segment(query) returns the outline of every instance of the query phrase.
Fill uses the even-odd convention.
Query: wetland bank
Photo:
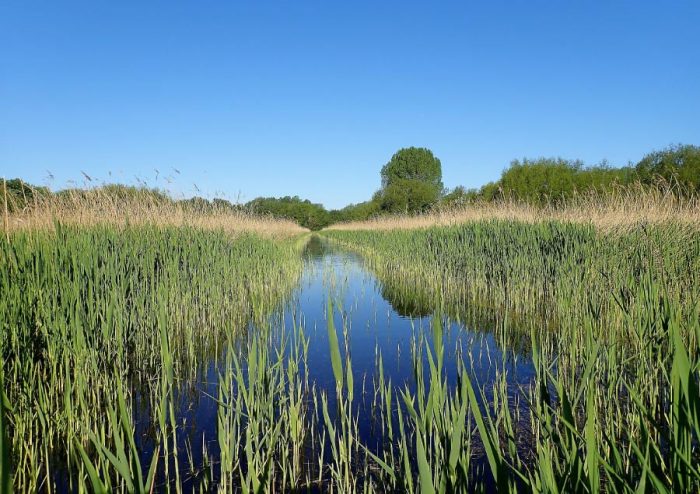
[[[172,226],[76,226],[57,224],[50,230],[19,231],[2,244],[3,400],[4,453],[15,490],[56,492],[131,491],[271,491],[354,492],[571,491],[692,490],[698,487],[698,376],[700,232],[689,224],[645,224],[604,231],[589,224],[487,220],[459,225],[412,230],[328,231],[280,239]]]

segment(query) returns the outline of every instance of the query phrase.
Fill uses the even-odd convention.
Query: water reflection
[[[358,417],[359,441],[372,451],[379,452],[385,439],[373,421],[378,363],[381,357],[385,379],[391,381],[395,388],[416,391],[412,352],[423,340],[432,349],[430,330],[433,317],[440,317],[443,323],[445,344],[444,371],[449,386],[456,386],[458,379],[457,362],[466,361],[474,380],[484,386],[488,401],[491,385],[502,371],[508,373],[508,395],[514,399],[532,380],[534,371],[520,338],[495,337],[493,330],[498,327],[499,316],[491,310],[444,297],[439,300],[416,284],[373,270],[371,264],[358,255],[313,234],[303,249],[304,269],[300,284],[291,301],[270,318],[271,328],[284,329],[288,334],[300,326],[309,341],[305,370],[316,390],[327,393],[331,410],[335,403],[335,384],[329,350],[326,310],[329,298],[335,306],[334,320],[341,342],[343,358],[348,355],[352,361]],[[219,454],[217,439],[217,397],[218,376],[224,359],[222,353],[209,356],[210,361],[198,378],[181,385],[176,393],[179,429],[178,444],[182,471],[196,472],[185,478],[185,490],[198,487],[207,470],[209,458],[216,460]],[[149,402],[135,403],[142,461],[145,467],[154,448],[149,434],[153,415]],[[483,469],[485,457],[477,455],[474,465]],[[216,474],[210,481],[216,483]]]
[[[416,284],[373,270],[372,263],[332,242],[312,236],[305,251],[307,262],[295,311],[303,315],[310,341],[309,362],[311,379],[332,394],[334,385],[326,330],[325,307],[329,296],[341,310],[335,319],[336,327],[347,329],[346,345],[352,359],[353,369],[365,391],[361,405],[369,412],[372,406],[371,385],[377,374],[377,359],[381,355],[385,376],[397,386],[414,390],[415,378],[412,363],[412,349],[423,339],[432,350],[431,330],[432,318],[439,314],[443,321],[445,345],[445,372],[450,386],[457,383],[457,360],[468,361],[475,380],[487,389],[500,372],[509,372],[509,392],[513,397],[532,381],[534,371],[529,356],[529,329],[519,328],[512,316],[505,331],[502,316],[492,309],[449,298],[449,293],[438,299]],[[382,438],[373,437],[370,420],[360,423],[361,438],[365,444],[380,443]]]
[[[380,283],[380,292],[382,296],[391,306],[394,311],[401,316],[408,318],[424,318],[432,315],[437,309],[435,301],[418,296],[417,292],[409,289],[399,283],[394,283],[386,280]]]

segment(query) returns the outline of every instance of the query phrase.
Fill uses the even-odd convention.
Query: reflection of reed
[[[502,348],[520,354],[528,351],[530,329],[554,328],[555,320],[546,320],[543,313],[522,315],[524,314],[509,313],[505,308],[492,307],[485,301],[477,301],[463,298],[464,294],[456,291],[433,292],[427,289],[422,281],[409,282],[402,276],[383,277],[378,269],[374,273],[378,280],[381,293],[399,315],[410,318],[426,318],[438,313],[443,315],[474,332],[497,334],[498,341],[505,341],[507,345]],[[504,331],[503,321],[508,320],[508,330]]]

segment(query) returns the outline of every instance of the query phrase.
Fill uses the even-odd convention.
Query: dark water
[[[419,296],[419,287],[397,286],[396,280],[379,280],[361,256],[313,236],[303,252],[305,266],[299,288],[282,313],[273,318],[273,324],[284,325],[289,332],[294,325],[301,324],[309,343],[307,366],[311,383],[328,394],[331,409],[335,398],[335,386],[329,350],[326,313],[329,296],[335,305],[334,318],[343,354],[349,351],[352,362],[360,439],[370,450],[377,450],[382,440],[373,426],[371,414],[378,355],[382,356],[385,380],[390,379],[395,388],[416,389],[412,359],[412,344],[422,337],[431,342],[431,327],[434,310],[439,304]],[[176,395],[181,426],[178,431],[178,458],[185,493],[200,485],[205,458],[203,448],[216,463],[219,452],[217,442],[217,404],[218,374],[224,359],[220,357],[206,365],[199,378],[178,388]],[[534,369],[526,354],[501,348],[493,333],[482,327],[476,331],[440,316],[443,323],[445,347],[444,366],[449,386],[457,381],[456,362],[460,359],[468,361],[472,379],[485,388],[487,397],[498,372],[508,372],[508,394],[514,398],[533,381]],[[150,460],[153,447],[149,433],[151,412],[145,403],[139,408],[137,399],[135,412],[139,442],[145,469]],[[479,469],[485,467],[485,457],[478,455],[472,463]],[[346,348],[343,339],[343,327],[347,333]],[[194,465],[197,473],[192,477],[190,464]],[[213,482],[218,470],[215,465]]]

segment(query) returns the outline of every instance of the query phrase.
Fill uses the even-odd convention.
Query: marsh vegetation
[[[14,486],[19,491],[281,491],[292,490],[457,492],[467,490],[571,491],[692,490],[698,487],[698,293],[700,266],[700,233],[689,224],[649,225],[603,232],[589,224],[492,220],[419,230],[329,231],[320,236],[275,241],[264,237],[168,226],[67,226],[16,232],[2,243],[2,331],[5,449]]]
[[[545,204],[503,200],[339,224],[314,235],[294,223],[215,201],[174,201],[155,191],[111,186],[56,194],[33,190],[22,207],[6,208],[0,250],[0,340],[2,396],[0,411],[0,490],[51,492],[479,492],[688,492],[700,489],[700,220],[697,197],[686,188],[638,184],[599,195],[596,191]],[[384,187],[405,190],[404,178],[389,178]],[[431,174],[432,191],[441,187],[438,173]]]

